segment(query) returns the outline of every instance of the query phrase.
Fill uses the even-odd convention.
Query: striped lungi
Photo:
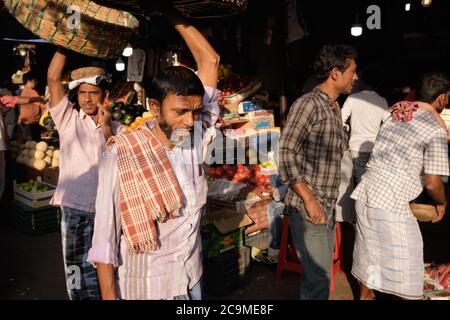
[[[368,207],[360,201],[356,201],[357,229],[354,248],[352,273],[355,277],[369,288],[382,292],[395,295],[407,299],[422,299],[423,291],[424,268],[423,255],[423,241],[417,221],[414,216],[402,216],[390,213],[382,209],[377,209]]]

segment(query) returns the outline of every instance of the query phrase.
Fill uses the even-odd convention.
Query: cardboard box
[[[234,202],[229,202],[212,199],[208,199],[208,206],[214,208],[225,208],[222,210],[243,214],[250,219],[253,223],[246,224],[246,228],[245,233],[246,235],[262,229],[268,228],[268,217],[267,206],[272,200],[270,197],[266,198],[255,197],[250,199]]]
[[[54,186],[57,186],[59,174],[59,167],[47,167],[43,170],[42,175],[43,182],[47,183]]]
[[[263,108],[262,107],[257,105],[255,102],[251,101],[245,101],[238,104],[238,113],[241,114],[250,113],[248,112],[263,110]]]
[[[207,207],[207,211],[205,215],[202,219],[202,225],[201,229],[202,237],[202,244],[205,257],[214,257],[230,250],[238,248],[242,246],[244,241],[244,228],[253,223],[247,215],[233,211],[211,207]]]
[[[273,112],[270,110],[261,110],[259,111],[253,111],[248,113],[249,121],[255,129],[261,129],[274,128],[275,126],[275,122]]]

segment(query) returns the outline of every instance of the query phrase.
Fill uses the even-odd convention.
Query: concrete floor
[[[63,269],[60,234],[56,232],[32,237],[22,234],[7,223],[5,219],[1,219],[0,230],[0,252],[2,252],[2,261],[0,265],[0,299],[34,300],[49,299],[55,299],[60,300],[67,299]],[[231,293],[218,297],[208,296],[204,298],[217,300],[232,299],[238,300],[245,299],[268,300],[298,300],[300,275],[288,272],[284,273],[281,280],[275,280],[275,266],[262,264],[252,261],[250,280],[245,286]],[[443,221],[438,225],[426,224],[421,224],[424,241],[424,250],[425,262],[435,261],[441,263],[450,261],[450,231],[450,216],[448,213]],[[335,290],[331,295],[331,300],[352,300],[357,292],[354,280],[350,275],[338,274],[335,283]],[[351,260],[351,250],[346,250],[345,243],[351,243],[352,233],[349,225],[343,229],[344,255],[347,271]],[[1,206],[1,214],[4,218],[6,212],[5,207]]]
[[[63,269],[60,234],[57,232],[31,237],[23,234],[4,222],[0,226],[0,250],[3,254],[3,261],[0,268],[0,299],[29,300],[62,300],[67,299]],[[249,284],[233,292],[219,297],[209,296],[204,297],[213,300],[226,300],[230,299],[239,300],[247,299],[266,300],[287,300],[298,299],[299,293],[299,275],[288,272],[284,273],[281,280],[275,280],[275,266],[263,264],[252,261]],[[336,289],[331,296],[332,300],[349,299],[354,299],[349,283],[344,275],[338,275],[336,282]]]

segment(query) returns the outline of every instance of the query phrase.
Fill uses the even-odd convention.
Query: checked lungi
[[[357,229],[354,248],[352,274],[361,282],[369,288],[385,293],[392,294],[407,299],[421,299],[423,294],[424,267],[423,256],[423,242],[418,223],[414,216],[403,216],[393,214],[385,210],[368,207],[360,201],[356,201],[357,219]]]
[[[100,299],[100,293],[96,270],[93,265],[87,262],[88,252],[92,245],[92,238],[94,230],[94,213],[88,212],[62,206],[61,230],[63,254],[64,260],[66,280],[68,295],[71,300],[95,300]]]

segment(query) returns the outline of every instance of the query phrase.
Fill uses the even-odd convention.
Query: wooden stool
[[[281,279],[282,273],[285,271],[289,271],[301,274],[303,273],[303,269],[298,259],[293,241],[292,242],[289,230],[288,216],[283,217],[281,237],[279,256],[275,275],[277,280]],[[330,290],[331,292],[335,290],[334,281],[336,273],[343,271],[342,264],[342,247],[340,222],[336,224],[336,236],[333,257],[333,262],[331,275]]]

